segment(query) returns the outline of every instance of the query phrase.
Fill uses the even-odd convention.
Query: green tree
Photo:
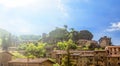
[[[28,57],[38,57],[36,58],[44,57],[45,53],[46,49],[45,51],[45,45],[47,44],[43,43],[39,43],[36,45],[32,43],[29,44],[28,43],[25,49],[26,55]]]
[[[75,30],[73,29],[75,28],[71,28],[69,34],[69,39],[71,39],[75,42],[77,42],[79,39],[79,32]]]
[[[68,41],[58,42],[57,45],[59,48],[59,49],[63,50],[67,50],[68,48],[71,49],[76,49],[77,47],[77,46],[70,38]]]
[[[2,43],[1,47],[2,45],[2,50],[8,51],[6,50],[8,50],[8,46],[6,37],[4,35],[2,38]]]
[[[63,59],[62,64],[62,66],[72,66],[74,64],[71,63],[70,56],[70,49],[76,49],[77,47],[75,43],[70,39],[68,41],[58,42],[57,46],[61,48],[59,49],[66,50],[67,54]]]
[[[2,45],[2,50],[7,51],[8,51],[8,49],[10,46],[12,42],[11,41],[11,35],[10,33],[7,37],[7,35],[2,37],[2,43],[1,47]]]
[[[27,48],[27,44],[25,42],[24,44],[20,44],[18,47],[18,50],[25,50]]]

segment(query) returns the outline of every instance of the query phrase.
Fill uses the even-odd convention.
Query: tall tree
[[[32,43],[28,43],[30,44],[27,44],[27,46],[22,46],[26,48],[22,48],[25,50],[26,54],[24,54],[28,57],[36,57],[37,58],[44,57],[45,53],[46,49],[45,51],[45,45],[47,44],[43,43],[39,43],[36,45]],[[24,45],[24,44],[23,43],[23,45]]]
[[[74,28],[69,29],[71,30],[69,33],[69,38],[71,39],[75,42],[77,42],[79,39],[79,32],[75,30],[74,29]]]
[[[68,41],[60,42],[59,41],[57,45],[58,45],[59,48],[60,46],[60,49],[64,50],[68,53],[67,54],[64,58],[65,58],[63,62],[61,63],[63,63],[62,66],[72,66],[74,64],[71,63],[70,56],[70,49],[76,49],[77,47],[75,43],[70,39]]]
[[[1,47],[2,45],[2,50],[7,51],[8,49],[7,41],[5,36],[3,36],[2,39],[2,43]]]

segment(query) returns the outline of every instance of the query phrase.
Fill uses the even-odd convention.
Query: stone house
[[[74,60],[76,64],[75,66],[120,66],[120,46],[108,46],[104,49],[106,50],[101,50],[89,51],[85,51],[71,50],[70,53],[70,60]],[[57,61],[57,63],[61,64],[62,62],[62,58],[66,55],[67,55],[66,51],[62,50],[60,51],[59,49],[57,52],[57,49],[55,53],[54,51],[54,56]]]
[[[46,58],[37,58],[35,59],[17,59],[9,61],[9,66],[53,66],[54,62]]]
[[[107,62],[108,60],[107,65],[108,66],[120,66],[120,46],[107,46],[105,49],[107,52],[108,57],[107,55]]]
[[[8,63],[11,59],[12,61],[12,57],[13,55],[12,54],[6,51],[4,52],[0,52],[0,66],[8,66]]]
[[[107,62],[107,55],[105,50],[101,50],[97,51],[94,51],[94,58],[95,62],[94,65],[97,66],[106,66]]]
[[[80,55],[79,56],[79,61],[77,66],[89,66],[87,65],[92,66],[94,65],[94,52],[92,51],[82,51]]]

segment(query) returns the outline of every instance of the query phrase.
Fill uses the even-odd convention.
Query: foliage
[[[3,50],[7,51],[9,46],[12,44],[11,39],[11,34],[7,35],[9,36],[3,36],[2,39],[2,43],[1,47],[2,45],[2,50]]]
[[[27,58],[25,56],[16,51],[15,52],[11,52],[12,55],[13,53],[13,58]]]
[[[57,63],[55,64],[52,65],[54,66],[61,66]]]
[[[77,47],[77,46],[70,38],[68,41],[58,42],[57,45],[59,48],[59,49],[63,50],[67,50],[68,46],[70,49],[76,49]]]
[[[62,62],[61,66],[72,66],[73,64],[71,62],[70,58],[70,54],[69,50],[72,49],[77,49],[77,47],[75,43],[70,39],[68,41],[58,42],[57,46],[61,49],[64,50],[68,51],[67,52],[67,55],[66,56],[62,58]]]
[[[67,60],[67,56],[66,56],[62,58],[62,62],[61,66],[66,66],[68,62],[67,62],[66,58]]]
[[[18,47],[18,50],[25,50],[27,46],[27,44],[26,43],[22,43],[24,44],[20,44]]]
[[[105,50],[101,48],[100,48],[96,48],[93,50]]]
[[[2,40],[2,39],[0,39],[0,46],[1,48]]]
[[[62,59],[62,63],[61,66],[76,66],[76,62],[73,60],[69,60],[68,62],[67,58],[68,60],[68,56],[64,56]],[[69,64],[68,65],[68,63],[69,63]]]
[[[77,42],[79,39],[79,32],[75,30],[74,29],[74,28],[69,29],[71,30],[69,33],[69,37],[68,35],[69,39],[71,39],[75,42]]]
[[[28,57],[35,58],[33,57],[41,58],[39,57],[44,57],[46,49],[45,51],[45,48],[46,44],[44,43],[40,43],[40,42],[36,44],[32,43],[24,44],[22,44],[18,47],[20,48],[18,49],[25,50],[25,55]]]

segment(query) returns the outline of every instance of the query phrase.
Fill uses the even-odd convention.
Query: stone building
[[[51,61],[51,60],[44,58],[38,58],[40,59],[36,58],[38,59],[17,59],[9,61],[9,66],[53,66],[54,62]]]
[[[120,46],[108,46],[104,49],[106,50],[101,50],[89,51],[85,51],[71,50],[70,53],[70,59],[75,61],[76,65],[74,66],[120,66]],[[60,51],[55,50],[57,51],[54,53],[54,56],[57,61],[57,63],[61,64],[62,62],[62,58],[66,55],[67,55],[66,51],[60,50],[62,51],[58,50]]]
[[[107,62],[108,60],[107,66],[120,66],[120,46],[107,46],[105,49],[107,52],[108,57],[107,55]]]
[[[98,51],[94,51],[94,56],[95,64],[93,65],[98,66],[106,66],[107,62],[107,56],[106,58],[107,55],[105,50],[100,50]]]
[[[108,46],[112,45],[111,38],[107,37],[108,36],[103,36],[105,37],[101,37],[99,40],[99,43],[100,47],[105,48],[107,46]]]
[[[91,66],[94,65],[94,52],[92,51],[82,51],[80,55],[79,56],[79,61],[77,66],[89,66],[87,65]]]
[[[12,54],[6,51],[7,52],[0,52],[0,66],[8,66],[8,63],[11,59],[12,61],[12,57],[13,55]]]

